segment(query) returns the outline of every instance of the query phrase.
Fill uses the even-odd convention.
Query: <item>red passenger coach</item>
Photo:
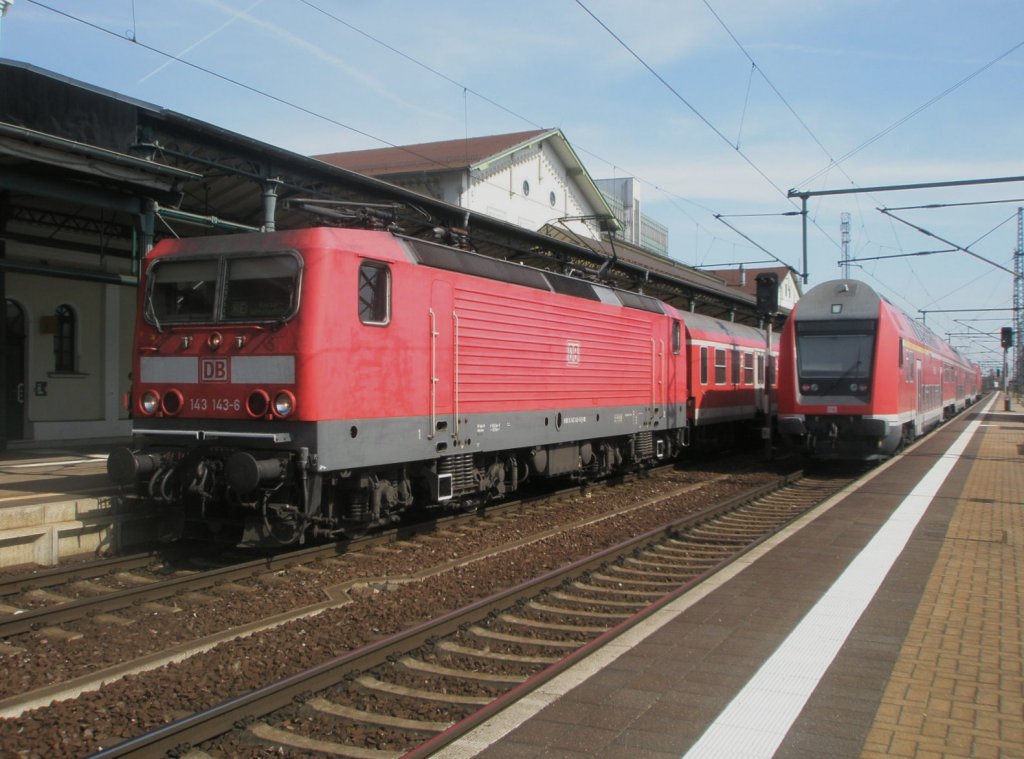
[[[707,413],[699,405],[726,386],[710,387],[691,400],[686,350],[701,319],[644,296],[383,231],[321,229],[164,241],[147,257],[142,278],[134,354],[133,446],[112,453],[109,474],[133,496],[165,507],[172,536],[201,529],[252,544],[342,535],[393,522],[409,507],[465,507],[515,491],[528,478],[565,476],[585,480],[675,456],[689,441],[691,422],[699,426],[721,414],[752,413],[755,402],[746,397],[740,405],[716,396]],[[742,363],[739,390],[750,396],[755,390]],[[717,337],[707,331],[700,339],[710,345]]]
[[[766,331],[697,314],[686,314],[686,325],[688,356],[688,380],[691,394],[690,417],[694,442],[711,444],[725,442],[749,429],[755,422],[764,425],[769,412],[765,404],[766,354],[767,348]],[[777,356],[779,336],[773,335],[772,356]]]
[[[923,325],[910,318],[861,281],[835,280],[816,286],[802,297],[784,327],[780,349],[778,411],[779,432],[788,440],[802,444],[810,455],[819,458],[879,459],[887,457],[908,442],[962,410],[980,396],[979,370]]]

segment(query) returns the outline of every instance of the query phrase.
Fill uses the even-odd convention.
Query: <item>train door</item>
[[[686,400],[687,388],[685,349],[681,321],[674,318],[671,322],[671,341],[669,354],[666,358],[666,368],[667,372],[665,402],[670,415],[666,425],[670,428],[685,426],[685,416],[681,416],[680,405]]]
[[[915,377],[917,388],[917,411],[915,421],[916,433],[919,434],[923,433],[924,421],[924,415],[927,407],[926,402],[927,395],[925,387],[924,374],[922,366],[922,362],[920,358],[915,358]]]
[[[430,374],[429,378],[430,414],[428,437],[434,441],[438,452],[445,451],[458,436],[457,409],[457,362],[456,345],[457,317],[454,311],[452,289],[449,283],[435,280],[432,285],[428,321],[430,333]]]
[[[24,437],[25,382],[25,349],[26,335],[24,310],[15,300],[6,299],[5,328],[5,352],[6,360],[4,366],[5,441],[20,440]]]
[[[657,336],[652,336],[651,341],[652,354],[651,361],[651,391],[652,403],[649,422],[652,427],[658,424],[665,414],[665,398],[667,374],[667,367],[666,344],[662,335],[658,335],[656,330],[651,331]]]

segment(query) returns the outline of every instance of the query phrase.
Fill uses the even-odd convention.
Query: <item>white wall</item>
[[[11,272],[6,275],[6,297],[20,303],[26,318],[25,440],[53,440],[79,438],[108,438],[126,436],[130,431],[130,423],[121,408],[120,397],[127,387],[135,309],[135,288],[67,278]],[[54,335],[44,330],[42,317],[53,316],[59,305],[70,305],[76,316],[76,372],[61,373],[55,372]],[[76,257],[60,250],[8,243],[6,253],[8,258],[56,268],[76,269]],[[108,259],[109,268],[119,268],[127,274],[127,265]]]
[[[536,231],[562,217],[592,215],[597,211],[587,203],[576,182],[570,178],[566,167],[546,140],[538,145],[532,145],[473,172],[469,187],[460,200],[460,205],[474,211],[496,216],[501,208],[501,218]],[[595,239],[599,237],[595,222],[571,221],[564,225],[578,234]]]

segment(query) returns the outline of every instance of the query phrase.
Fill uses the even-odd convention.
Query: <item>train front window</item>
[[[872,366],[876,323],[869,320],[850,320],[848,321],[800,322],[796,323],[796,347],[798,371],[801,380],[870,380]]]
[[[300,258],[292,253],[230,255],[205,258],[176,259],[172,257],[158,259],[149,270],[145,310],[146,319],[157,326],[204,323],[283,321],[295,313],[298,303],[302,267]]]
[[[225,282],[223,314],[226,320],[261,320],[286,318],[295,310],[298,287],[298,262],[292,255],[277,255],[255,258],[228,258]]]
[[[159,261],[152,267],[149,276],[148,315],[159,323],[207,322],[213,321],[219,263],[215,260]]]

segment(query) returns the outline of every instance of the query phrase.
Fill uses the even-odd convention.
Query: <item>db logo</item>
[[[229,369],[228,358],[224,357],[202,357],[199,364],[200,372],[200,382],[209,383],[225,383],[229,382]]]

